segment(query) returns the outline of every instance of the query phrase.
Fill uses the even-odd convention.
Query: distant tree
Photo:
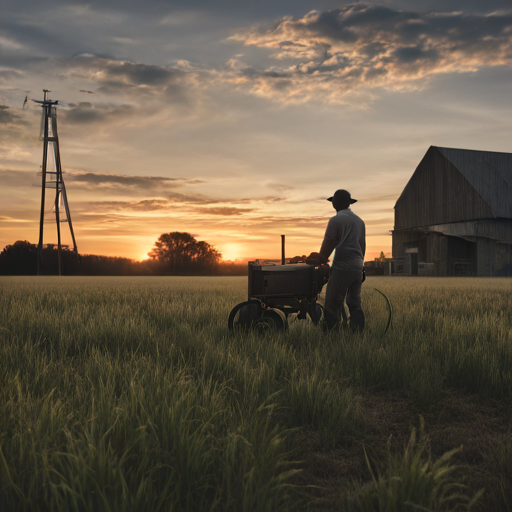
[[[241,275],[247,270],[242,266],[224,266],[220,265],[221,254],[211,245],[203,241],[198,241],[188,233],[175,232],[161,235],[150,254],[151,259],[140,262],[122,257],[113,257],[85,254],[79,260],[73,251],[63,248],[62,253],[62,266],[64,275],[90,275],[99,276],[114,275],[118,276],[127,275],[164,275],[170,273],[197,273]],[[7,246],[0,252],[0,275],[35,275],[37,268],[38,249],[36,245],[29,242],[20,240]],[[46,244],[41,251],[40,270],[41,275],[56,275],[58,271],[58,252],[55,244]]]
[[[242,276],[248,276],[248,267],[247,263],[241,263],[229,261],[230,262],[221,262],[216,266],[215,270],[215,274],[219,275]]]
[[[203,241],[197,241],[191,234],[184,232],[170,232],[172,233],[162,234],[155,243],[155,247],[147,254],[151,258],[164,262],[171,273],[190,271],[203,271],[210,269],[218,264],[221,258],[221,254],[211,245]]]
[[[37,259],[37,246],[27,241],[18,240],[14,243],[6,246],[0,254],[0,274],[7,275],[31,275],[36,273]]]
[[[386,257],[383,251],[382,250],[378,258],[375,258],[375,263],[380,267],[384,267],[386,261]]]
[[[195,261],[199,268],[203,269],[210,268],[218,264],[222,256],[213,246],[208,243],[204,241],[198,241],[196,245],[196,250]]]

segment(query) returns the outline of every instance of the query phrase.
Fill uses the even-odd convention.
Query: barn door
[[[411,275],[418,275],[418,254],[417,252],[415,253],[410,253],[411,263]]]

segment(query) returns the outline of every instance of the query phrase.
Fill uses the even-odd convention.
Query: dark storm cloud
[[[269,26],[260,26],[239,33],[231,38],[247,45],[275,50],[270,57],[282,61],[282,66],[264,70],[246,67],[240,60],[231,62],[232,69],[238,72],[238,83],[248,85],[256,94],[279,97],[285,100],[298,101],[321,97],[332,101],[341,100],[345,94],[361,94],[360,87],[403,89],[422,87],[429,78],[439,73],[475,71],[485,66],[511,65],[512,61],[512,11],[489,14],[464,14],[460,12],[418,12],[362,3],[356,3],[325,12],[312,11],[301,17],[287,16]],[[289,81],[284,89],[280,79],[286,75]]]

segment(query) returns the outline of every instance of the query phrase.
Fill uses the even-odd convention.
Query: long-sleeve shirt
[[[342,270],[363,270],[364,258],[366,246],[365,237],[365,225],[362,219],[348,209],[338,211],[336,215],[329,220],[322,245],[319,253],[327,259],[335,248],[336,250],[332,267]]]

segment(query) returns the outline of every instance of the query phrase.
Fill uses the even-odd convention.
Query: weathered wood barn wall
[[[393,256],[395,273],[442,276],[465,275],[489,276],[512,275],[512,154],[445,148],[431,146],[416,169],[395,205],[395,224],[393,232]]]

